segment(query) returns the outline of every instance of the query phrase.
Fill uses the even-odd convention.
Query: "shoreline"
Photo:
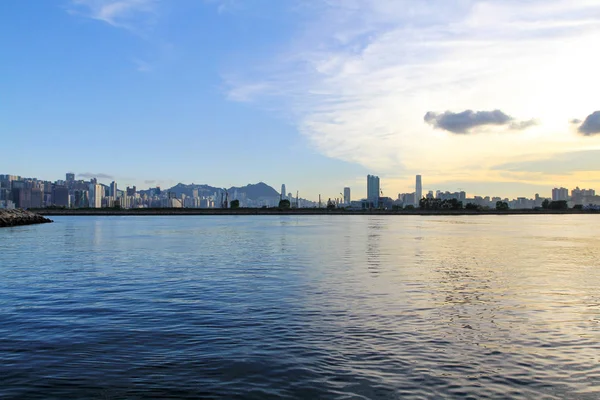
[[[132,209],[124,210],[102,209],[37,209],[33,212],[43,216],[182,216],[186,215],[193,216],[247,215],[338,215],[342,216],[365,215],[431,216],[460,216],[467,215],[471,216],[488,215],[577,215],[600,214],[598,211],[575,210],[508,210],[504,211],[490,210],[475,211],[469,210],[402,210],[398,211],[388,210],[359,210],[355,211],[343,210],[311,209],[301,209],[281,210],[276,208],[258,209],[251,208],[229,209]]]

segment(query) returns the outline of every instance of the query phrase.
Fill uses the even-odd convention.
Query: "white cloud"
[[[137,58],[133,58],[132,62],[136,65],[136,69],[140,72],[149,72],[153,70],[153,66],[149,63],[146,61]]]
[[[259,106],[278,104],[281,111],[293,115],[300,132],[308,137],[317,149],[327,156],[362,164],[375,172],[399,176],[402,172],[443,170],[443,174],[459,173],[470,165],[479,165],[484,169],[518,156],[534,145],[542,153],[581,148],[582,139],[570,134],[566,120],[598,105],[594,97],[600,90],[600,82],[596,77],[600,56],[595,49],[600,40],[600,4],[596,1],[547,0],[519,1],[432,0],[416,2],[409,0],[329,0],[304,3],[300,11],[314,15],[290,44],[290,51],[264,61],[271,67],[265,75],[265,65],[256,66],[256,74],[241,71],[231,85],[230,98],[244,101],[255,100]],[[508,139],[502,134],[456,138],[434,129],[423,122],[423,115],[430,110],[461,112],[466,109],[485,110],[500,109],[520,120],[539,119],[541,124]]]
[[[148,18],[155,14],[157,5],[159,0],[72,0],[72,7],[70,11],[76,14],[80,14],[90,18],[102,21],[116,27],[132,30],[138,30],[140,26],[146,23]]]

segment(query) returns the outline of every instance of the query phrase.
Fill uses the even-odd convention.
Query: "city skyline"
[[[443,1],[420,2],[375,0],[262,2],[258,1],[56,0],[41,3],[10,0],[0,3],[0,48],[5,56],[0,69],[0,84],[10,97],[0,112],[3,154],[0,169],[49,180],[77,164],[86,167],[73,172],[137,186],[197,181],[199,176],[227,186],[237,186],[260,179],[305,188],[304,193],[314,198],[335,185],[365,192],[365,174],[380,176],[384,193],[405,193],[413,187],[415,174],[423,174],[430,186],[451,191],[466,187],[471,192],[517,197],[550,191],[553,187],[600,186],[600,114],[595,96],[600,88],[595,69],[600,57],[591,50],[600,39],[600,3],[558,0],[521,2]]]
[[[545,193],[513,198],[480,193],[470,195],[462,189],[451,191],[429,188],[423,189],[422,175],[416,175],[413,192],[384,195],[380,178],[374,175],[367,175],[366,180],[367,192],[352,199],[350,187],[344,187],[339,196],[326,193],[313,200],[299,196],[299,191],[286,193],[286,183],[281,184],[280,192],[264,182],[238,187],[223,188],[206,184],[187,184],[181,183],[169,188],[152,187],[136,189],[136,186],[118,189],[118,182],[112,181],[108,184],[103,184],[96,178],[90,178],[89,181],[78,179],[76,174],[67,172],[64,180],[60,179],[53,181],[40,180],[36,177],[26,177],[8,174],[0,174],[0,208],[31,208],[56,206],[74,208],[103,208],[107,207],[142,208],[154,207],[165,208],[227,208],[231,201],[238,200],[240,207],[276,207],[282,199],[289,200],[292,207],[320,207],[332,202],[337,206],[355,209],[376,208],[391,209],[401,207],[420,207],[421,200],[458,201],[464,206],[475,206],[487,209],[494,208],[497,202],[505,202],[509,208],[522,209],[540,208],[545,202],[565,202],[564,206],[581,206],[600,207],[600,198],[593,188],[574,188],[554,187],[549,196]],[[263,189],[248,189],[262,185]],[[246,190],[251,190],[253,194],[249,195]],[[339,188],[331,188],[335,192]]]

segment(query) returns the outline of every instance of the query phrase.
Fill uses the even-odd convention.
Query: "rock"
[[[0,227],[7,227],[25,225],[45,223],[49,223],[53,221],[38,214],[28,211],[20,209],[16,209],[6,210],[0,209]]]

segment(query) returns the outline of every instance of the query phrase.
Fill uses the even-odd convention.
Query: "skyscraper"
[[[117,184],[114,180],[110,185],[109,193],[109,197],[113,199],[113,200],[117,198]]]
[[[73,182],[75,179],[75,174],[73,173],[66,173],[66,181],[69,182]]]
[[[103,189],[102,185],[92,183],[92,184],[89,185],[89,207],[92,208],[101,208],[102,206]]]
[[[63,186],[55,186],[53,190],[52,199],[52,204],[56,206],[60,206],[67,207],[69,206],[69,191],[67,187]]]
[[[286,199],[286,188],[285,184],[282,184],[281,189],[281,199]]]
[[[32,190],[31,188],[31,194],[30,207],[35,208],[41,208],[43,205],[43,192],[41,189],[37,188],[33,188]]]
[[[560,187],[562,188],[554,188],[552,191],[552,201],[560,201],[565,200],[565,201],[569,200],[569,193],[567,188]]]
[[[12,200],[17,208],[21,208],[26,209],[31,207],[31,201],[32,189],[24,187],[12,187]]]
[[[372,203],[374,207],[378,207],[378,203],[380,192],[380,180],[378,176],[368,175],[367,178],[367,200]]]
[[[415,198],[415,202],[417,206],[422,198],[422,182],[421,175],[416,175],[416,183]]]
[[[345,187],[344,190],[344,204],[345,204],[349,205],[351,202],[351,190],[349,187]]]

